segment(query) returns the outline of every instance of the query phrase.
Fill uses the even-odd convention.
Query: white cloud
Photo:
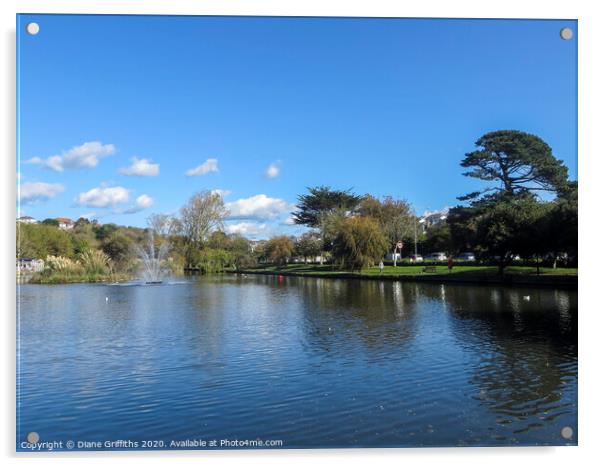
[[[289,217],[285,219],[282,223],[282,225],[290,226],[295,225],[296,225],[295,220],[293,216],[289,216]]]
[[[218,165],[218,159],[212,158],[211,159],[207,159],[204,163],[194,168],[190,169],[186,172],[186,176],[199,176],[204,175],[210,172],[219,172]]]
[[[26,161],[25,163],[37,165],[41,165],[58,172],[62,172],[66,169],[89,168],[95,168],[100,158],[115,154],[115,147],[111,144],[107,144],[103,145],[100,141],[90,141],[65,151],[60,155],[56,155],[43,159],[39,157],[34,157]]]
[[[248,237],[255,238],[259,236],[264,237],[269,236],[270,229],[269,225],[264,223],[248,222],[241,222],[239,223],[227,224],[225,227],[227,233],[232,234],[239,234]]]
[[[77,205],[84,205],[88,207],[92,207],[103,208],[127,202],[129,199],[129,190],[122,187],[111,187],[101,186],[79,194],[76,200]]]
[[[139,159],[136,157],[134,157],[130,166],[119,169],[119,173],[123,175],[130,176],[158,176],[160,167],[159,164],[153,163],[147,159]]]
[[[230,190],[214,189],[210,191],[213,194],[218,194],[222,197],[225,197],[231,194],[231,192]]]
[[[54,197],[65,189],[63,185],[59,183],[29,182],[20,185],[20,199],[21,203],[26,204],[49,199]]]
[[[117,212],[115,213],[131,214],[139,212],[147,208],[152,206],[154,203],[154,199],[146,194],[137,197],[134,205],[127,209],[121,212]]]
[[[265,172],[265,176],[269,178],[273,178],[278,176],[280,171],[280,163],[278,162],[272,162],[267,168]]]
[[[255,219],[268,220],[277,218],[290,212],[294,206],[281,199],[271,198],[262,193],[251,197],[237,200],[226,204],[226,206],[230,212],[229,217],[233,219]]]

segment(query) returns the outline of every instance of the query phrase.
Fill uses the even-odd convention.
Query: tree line
[[[321,259],[327,254],[333,263],[343,268],[354,270],[375,264],[389,251],[395,257],[397,243],[411,244],[421,240],[422,248],[430,252],[443,251],[452,256],[463,251],[475,252],[480,259],[498,263],[500,272],[518,256],[536,261],[539,268],[540,260],[547,259],[555,268],[559,259],[576,264],[577,256],[578,195],[576,181],[569,180],[567,167],[553,155],[551,148],[538,136],[515,130],[502,130],[487,133],[476,141],[476,150],[466,154],[460,165],[467,169],[463,175],[483,181],[483,189],[457,197],[462,203],[451,209],[444,221],[430,227],[419,236],[416,231],[418,220],[407,201],[388,197],[378,199],[370,195],[359,196],[350,190],[333,190],[324,186],[312,188],[298,198],[298,210],[292,214],[296,223],[311,228],[315,246],[314,253],[319,249]],[[294,251],[292,240],[288,247],[284,247],[284,238],[277,238],[278,245],[271,257],[281,263],[285,262],[284,251]]]
[[[468,170],[463,175],[483,181],[483,189],[458,197],[462,203],[451,209],[445,221],[419,232],[419,219],[408,201],[387,196],[379,198],[369,194],[359,195],[351,189],[339,190],[326,186],[309,187],[306,193],[299,196],[296,209],[292,214],[295,223],[307,227],[308,231],[298,237],[278,235],[266,241],[251,241],[241,235],[224,233],[228,212],[223,199],[217,192],[205,191],[194,194],[176,215],[155,214],[149,217],[146,228],[125,227],[79,218],[71,230],[62,230],[50,219],[39,224],[18,224],[17,256],[35,258],[60,257],[80,263],[94,251],[102,252],[111,271],[132,274],[137,266],[136,245],[148,240],[151,231],[154,242],[169,244],[169,267],[176,271],[192,268],[205,272],[222,271],[226,268],[248,268],[265,261],[283,266],[294,258],[328,263],[344,269],[355,270],[374,265],[390,252],[395,259],[399,242],[423,251],[443,251],[453,255],[463,251],[474,251],[481,259],[498,263],[501,272],[517,256],[539,259],[550,258],[555,264],[558,259],[577,258],[577,182],[568,180],[568,170],[541,138],[521,131],[505,130],[486,134],[476,141],[476,150],[465,155],[459,164]]]

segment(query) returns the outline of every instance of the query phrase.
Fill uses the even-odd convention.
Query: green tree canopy
[[[111,260],[118,264],[124,264],[130,261],[134,258],[134,254],[133,249],[134,243],[124,232],[117,230],[111,234],[108,238],[105,239],[102,245],[102,249],[108,256]]]
[[[387,240],[380,227],[377,221],[369,217],[351,217],[345,219],[341,224],[337,235],[334,241],[333,252],[334,257],[340,263],[341,267],[353,270],[372,265],[384,255],[387,250],[388,245]]]
[[[264,249],[264,253],[270,262],[280,265],[285,265],[292,257],[294,253],[295,247],[293,240],[287,236],[275,236],[266,242]]]
[[[298,238],[295,244],[295,250],[296,254],[306,259],[310,258],[314,258],[320,255],[322,250],[322,241],[319,235],[314,232],[306,232]]]
[[[358,209],[359,215],[370,217],[376,220],[379,224],[388,242],[390,250],[394,250],[397,243],[406,239],[412,235],[415,220],[408,202],[404,200],[395,199],[389,195],[380,200],[367,194],[362,200]]]
[[[538,202],[534,196],[528,193],[517,196],[501,196],[499,201],[491,205],[488,209],[481,212],[476,219],[476,239],[477,249],[483,257],[497,258],[501,273],[505,267],[512,260],[512,256],[538,253],[542,253],[542,234],[541,223],[548,211],[548,203]]]
[[[325,186],[308,188],[309,193],[298,197],[297,211],[293,213],[293,218],[296,224],[300,224],[319,229],[324,215],[334,211],[354,211],[360,202],[362,197],[353,193],[351,189],[347,190],[334,190]]]
[[[550,191],[559,192],[566,188],[568,180],[568,168],[552,154],[551,148],[539,137],[525,132],[514,130],[501,130],[487,133],[476,141],[477,150],[466,154],[461,163],[462,167],[470,169],[463,174],[470,177],[492,182],[497,182],[498,186],[490,186],[483,190],[474,192],[459,198],[461,200],[473,200],[489,192],[502,192],[507,195],[519,194],[523,192]]]

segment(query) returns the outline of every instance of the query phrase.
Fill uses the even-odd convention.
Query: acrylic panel
[[[17,451],[43,451],[577,445],[577,20],[150,16],[21,14],[17,18]]]

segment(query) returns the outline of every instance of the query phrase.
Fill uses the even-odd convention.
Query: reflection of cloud
[[[64,191],[64,186],[59,183],[29,182],[20,185],[20,201],[24,204],[45,200],[55,197],[60,192]]]
[[[130,166],[121,168],[119,171],[120,174],[128,176],[157,176],[159,173],[159,164],[152,163],[147,159],[139,159],[134,157]]]
[[[274,219],[290,212],[295,207],[281,199],[268,197],[264,194],[259,194],[248,198],[239,199],[226,205],[230,213],[230,219],[246,219],[265,220]]]
[[[266,177],[271,178],[277,177],[279,174],[280,170],[280,166],[279,162],[272,162],[267,168],[265,173]]]
[[[219,172],[218,165],[218,159],[212,158],[211,159],[207,159],[204,163],[194,168],[190,169],[186,172],[186,176],[199,176],[204,175],[211,172]]]
[[[116,205],[118,204],[127,202],[129,198],[129,190],[122,187],[111,187],[101,186],[79,194],[75,202],[79,205],[84,205],[88,207],[98,207],[102,208]]]
[[[34,157],[26,161],[25,163],[44,166],[54,171],[61,172],[66,169],[89,168],[95,168],[100,158],[111,155],[115,153],[115,149],[114,145],[110,144],[103,145],[100,141],[94,141],[90,142],[86,142],[80,146],[76,146],[64,152],[60,155],[56,155],[43,159],[39,157]]]

